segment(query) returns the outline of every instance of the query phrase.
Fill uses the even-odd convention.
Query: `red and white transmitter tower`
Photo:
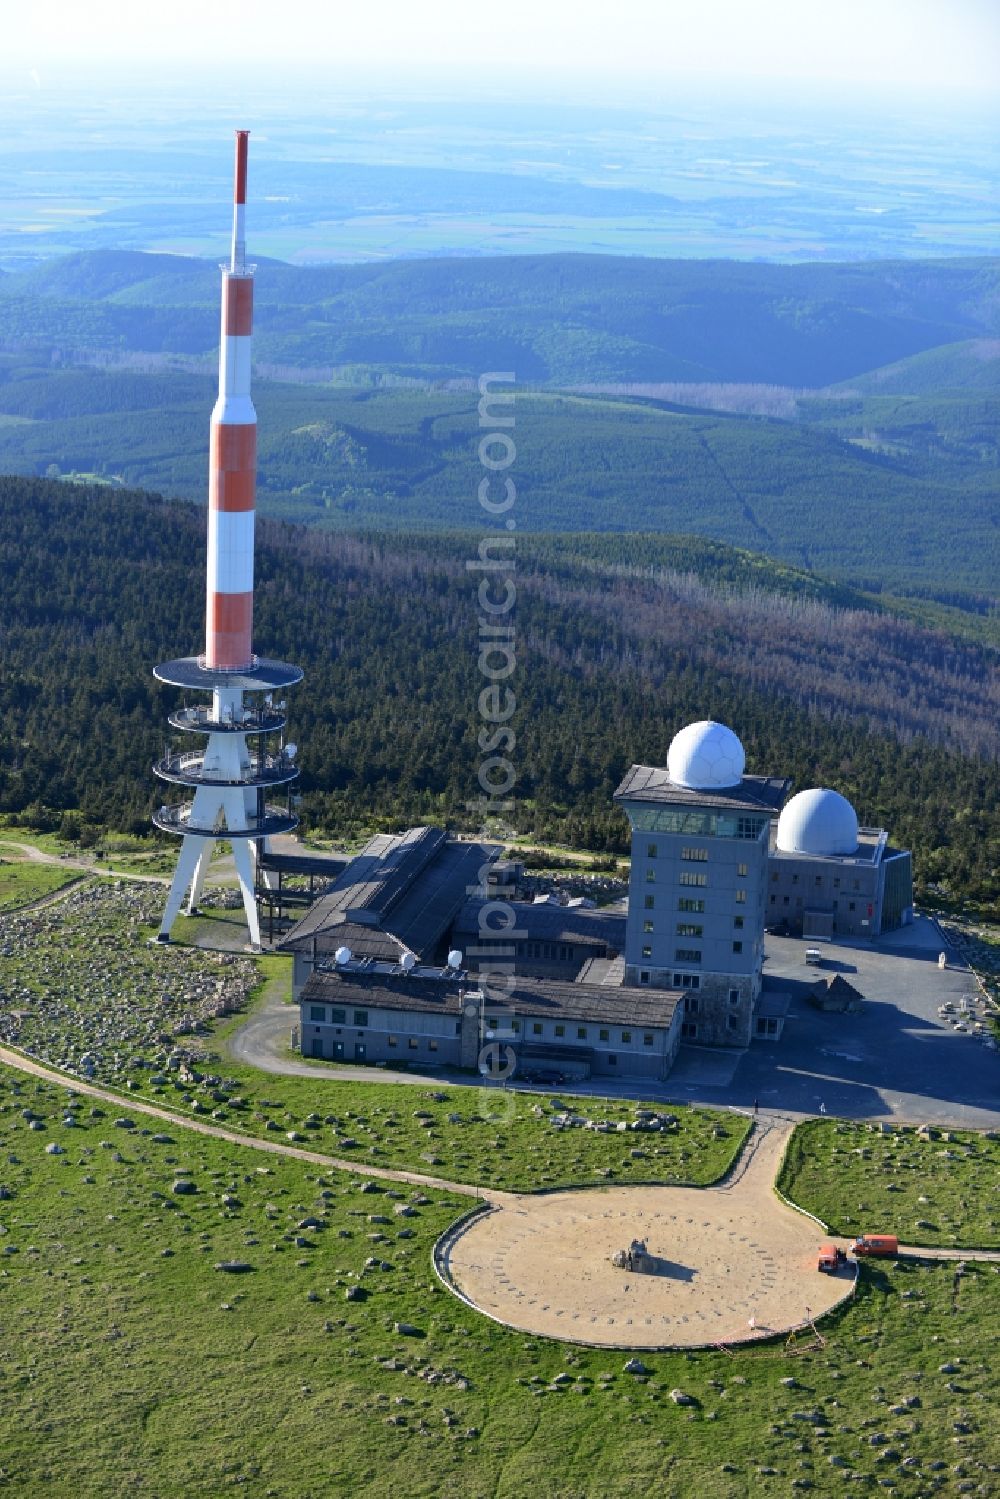
[[[266,793],[295,781],[294,745],[284,745],[285,704],[274,696],[301,679],[301,670],[283,662],[255,657],[252,646],[256,445],[256,413],[250,396],[253,271],[244,258],[248,131],[237,131],[231,257],[222,271],[219,395],[211,419],[207,562],[206,646],[204,656],[172,660],[153,669],[158,680],[187,691],[211,693],[211,703],[185,704],[168,719],[174,730],[208,736],[204,749],[170,751],[153,767],[160,780],[195,790],[192,801],[160,807],[153,824],[184,839],[157,939],[166,943],[186,894],[189,914],[196,911],[213,846],[221,838],[231,843],[253,948],[260,947],[260,930],[254,890],[255,862],[267,837],[296,827],[288,791],[284,808],[266,804]]]

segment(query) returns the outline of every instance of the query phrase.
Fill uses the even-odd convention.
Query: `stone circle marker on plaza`
[[[837,1276],[820,1275],[816,1269],[817,1247],[824,1233],[815,1222],[785,1205],[771,1189],[788,1131],[774,1127],[760,1139],[747,1165],[725,1185],[706,1189],[654,1186],[573,1190],[540,1195],[488,1194],[492,1207],[441,1238],[436,1257],[439,1272],[457,1293],[486,1315],[518,1329],[571,1341],[624,1348],[689,1347],[741,1342],[789,1331],[830,1310],[851,1293],[854,1281],[850,1266]],[[633,1273],[613,1264],[615,1253],[634,1239],[644,1240],[657,1273]]]

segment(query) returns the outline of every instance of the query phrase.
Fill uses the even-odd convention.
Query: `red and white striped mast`
[[[256,414],[250,394],[253,303],[253,269],[246,265],[245,225],[248,131],[237,131],[231,252],[229,266],[222,272],[219,391],[211,422],[205,667],[232,670],[247,668],[252,662],[253,574],[256,465]]]
[[[170,750],[153,768],[160,779],[195,790],[192,802],[160,807],[153,824],[184,839],[157,940],[166,942],[187,894],[189,915],[196,912],[215,839],[226,838],[231,844],[253,948],[261,946],[253,866],[271,835],[293,829],[298,821],[291,811],[265,804],[267,788],[289,785],[298,776],[293,764],[294,747],[275,744],[285,725],[284,702],[275,704],[274,693],[301,680],[301,670],[286,663],[257,657],[253,653],[253,597],[256,464],[256,414],[250,394],[254,268],[246,263],[245,228],[248,130],[236,132],[232,241],[229,264],[222,267],[219,391],[211,419],[207,559],[206,634],[204,655],[158,665],[153,673],[162,681],[189,690],[211,692],[211,705],[183,706],[168,720],[176,730],[209,736],[204,751]]]

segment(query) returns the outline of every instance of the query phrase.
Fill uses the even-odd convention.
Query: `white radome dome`
[[[741,781],[745,766],[745,754],[738,736],[725,725],[712,721],[701,721],[686,726],[673,738],[668,752],[667,767],[669,778],[676,785],[697,790],[732,788]]]
[[[846,798],[831,789],[815,788],[800,791],[786,804],[779,817],[776,839],[778,851],[823,856],[837,856],[854,855],[858,846],[858,821],[854,809]]]

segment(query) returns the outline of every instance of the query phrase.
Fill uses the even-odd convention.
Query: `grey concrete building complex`
[[[723,725],[706,721],[681,730],[670,746],[667,769],[633,765],[614,795],[632,824],[632,849],[624,970],[626,983],[684,992],[683,1037],[711,1045],[747,1046],[754,1031],[754,1013],[762,988],[763,941],[770,822],[790,788],[788,780],[744,775],[745,755],[737,737]]]
[[[301,1049],[305,1055],[358,1062],[413,1063],[474,1069],[487,1043],[495,1042],[501,1056],[509,1050],[518,1072],[529,1072],[532,1066],[558,1070],[564,1077],[639,1077],[661,1079],[667,1075],[679,1045],[682,1013],[678,995],[655,994],[619,987],[610,993],[603,986],[519,976],[501,1005],[486,1001],[468,974],[454,969],[417,966],[406,973],[396,964],[353,959],[331,969],[315,971],[300,996]]]
[[[488,1042],[501,1047],[522,1076],[545,1072],[571,1077],[664,1078],[682,1041],[733,1048],[780,1038],[789,998],[764,981],[765,928],[818,939],[839,934],[874,938],[913,919],[910,855],[891,847],[883,830],[860,828],[851,804],[832,790],[809,789],[788,800],[787,778],[745,774],[744,748],[732,730],[713,721],[682,728],[670,745],[666,768],[633,765],[613,795],[632,825],[628,911],[576,901],[514,899],[514,867],[500,864],[498,845],[461,840],[434,826],[374,838],[343,867],[279,945],[292,953],[302,1053],[333,1060],[473,1068]]]
[[[913,922],[911,853],[891,847],[886,830],[859,827],[854,809],[846,799],[830,789],[816,788],[797,793],[787,804],[771,829],[765,921],[767,928],[817,941],[843,935],[876,937]]]

